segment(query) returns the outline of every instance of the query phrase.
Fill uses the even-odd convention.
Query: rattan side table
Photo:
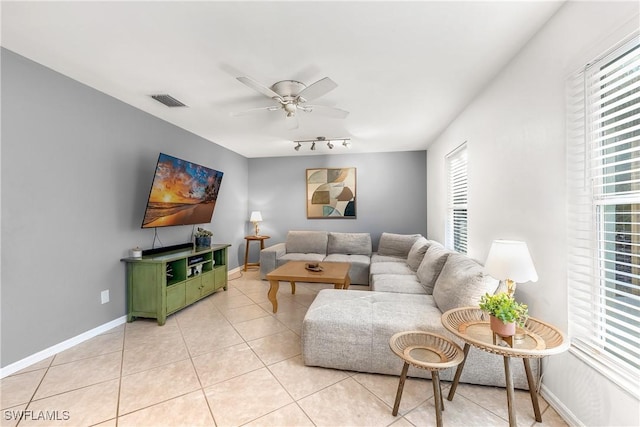
[[[409,365],[431,371],[436,411],[436,421],[438,427],[442,426],[442,412],[444,407],[438,371],[457,366],[465,359],[462,349],[454,343],[439,335],[422,331],[408,331],[397,333],[391,337],[389,345],[392,351],[404,361],[392,415],[397,416]]]
[[[541,423],[542,419],[539,407],[536,384],[531,371],[529,359],[534,358],[542,358],[546,356],[561,353],[569,347],[569,343],[562,332],[553,326],[531,317],[527,321],[523,328],[519,328],[518,332],[522,336],[508,342],[504,341],[494,344],[494,335],[490,328],[488,317],[483,311],[476,307],[455,308],[442,314],[441,320],[444,327],[449,331],[465,341],[464,350],[464,361],[459,364],[447,399],[452,401],[471,345],[487,352],[503,356],[504,362],[509,420],[510,427],[517,426],[514,402],[514,390],[511,369],[511,357],[522,358],[524,366],[536,421]]]

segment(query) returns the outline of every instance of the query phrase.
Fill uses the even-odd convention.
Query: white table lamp
[[[521,241],[498,240],[494,240],[490,249],[485,265],[485,272],[496,279],[500,280],[504,280],[507,286],[507,293],[513,297],[517,283],[534,282],[538,281],[538,276],[534,266],[526,243]]]
[[[262,220],[261,212],[259,211],[253,211],[251,212],[250,221],[254,224],[255,230],[255,236],[259,236],[259,229],[258,225]]]

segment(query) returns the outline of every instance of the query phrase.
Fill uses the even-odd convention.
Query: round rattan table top
[[[569,343],[564,334],[554,326],[531,317],[529,317],[523,328],[518,328],[517,339],[512,340],[512,347],[502,342],[495,345],[494,337],[489,325],[488,314],[476,307],[465,307],[450,310],[444,313],[441,318],[442,324],[446,329],[466,342],[485,351],[505,356],[531,358],[539,358],[565,351],[568,347]]]
[[[459,365],[463,361],[464,357],[463,351],[460,347],[443,336],[423,331],[406,331],[394,334],[390,339],[390,347],[393,352],[408,363],[418,368],[434,371],[445,369]]]

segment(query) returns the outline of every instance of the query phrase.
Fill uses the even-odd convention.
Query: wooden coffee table
[[[334,284],[334,289],[348,289],[350,285],[350,280],[349,273],[350,263],[342,262],[320,262],[319,264],[322,269],[320,272],[309,271],[304,266],[309,262],[301,261],[289,261],[266,275],[267,280],[271,283],[268,293],[268,297],[272,304],[274,314],[278,309],[277,294],[279,287],[279,281],[290,281],[292,294],[295,294],[295,282],[324,283]]]

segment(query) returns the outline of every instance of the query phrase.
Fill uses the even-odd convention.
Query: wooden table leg
[[[542,419],[540,411],[537,390],[536,384],[533,378],[533,375],[531,370],[529,358],[523,358],[523,361],[527,378],[529,390],[534,411],[535,418],[537,422],[542,422]]]
[[[247,271],[248,265],[249,244],[249,241],[246,241],[245,257],[244,270],[245,271]]]
[[[397,416],[401,399],[406,378],[409,366],[408,362],[404,362],[404,363],[398,387],[392,415]]]
[[[292,295],[295,294],[296,290],[296,285],[295,281],[290,281],[291,287]]]
[[[438,371],[434,369],[431,373],[434,393],[434,405],[436,409],[436,419],[437,427],[442,427],[443,423],[442,422],[442,411],[444,407],[441,391]]]
[[[463,361],[457,367],[453,382],[450,389],[447,399],[450,401],[452,401],[456,391],[459,380],[461,376],[464,365],[465,364],[470,347],[471,344],[465,343],[463,351],[464,355]]]
[[[277,294],[279,287],[279,281],[277,280],[270,280],[270,287],[268,293],[268,298],[272,304],[273,308],[273,313],[276,313],[278,308],[277,298]]]
[[[514,403],[514,389],[511,370],[511,358],[507,356],[504,356],[505,379],[506,381],[507,397],[509,424],[510,427],[517,427],[516,413]]]

